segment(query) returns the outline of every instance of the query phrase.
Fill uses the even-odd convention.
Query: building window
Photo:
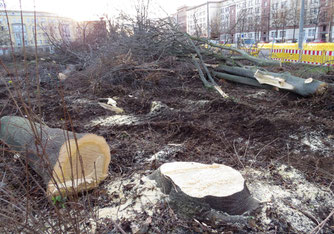
[[[20,46],[23,44],[23,40],[22,27],[23,29],[25,41],[26,46],[27,44],[27,40],[26,29],[25,25],[23,25],[19,23],[17,24],[12,24],[12,27],[15,41],[18,46]]]
[[[272,6],[272,10],[274,10],[278,9],[278,3],[274,3]]]
[[[310,37],[314,37],[316,32],[316,29],[309,29],[308,32],[308,36]]]

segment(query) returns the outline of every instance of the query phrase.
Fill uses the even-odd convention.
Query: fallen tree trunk
[[[238,83],[244,84],[261,88],[264,88],[267,89],[271,87],[267,85],[264,85],[260,84],[257,80],[248,78],[246,77],[234,75],[229,74],[225,73],[217,72],[213,72],[213,75],[221,79],[223,79]]]
[[[184,215],[189,216],[195,216],[199,213],[207,212],[212,209],[225,212],[231,215],[240,215],[247,211],[255,209],[258,205],[258,201],[252,198],[243,178],[239,172],[230,167],[218,164],[209,165],[192,162],[175,162],[164,164],[149,177],[155,180],[164,193],[169,194],[170,201],[175,207],[179,211]]]
[[[215,70],[229,73],[235,75],[239,76],[252,78],[255,79],[254,76],[257,69],[248,69],[240,67],[238,67],[232,66],[234,67],[223,65],[225,64],[220,64],[219,66],[215,68]]]
[[[316,80],[312,78],[305,79],[291,75],[292,74],[286,73],[279,74],[277,73],[265,72],[258,70],[254,76],[260,84],[266,84],[293,92],[298,94],[302,96],[309,96],[313,95],[322,94],[327,90],[328,84],[324,82]]]
[[[221,65],[214,69],[225,72],[229,73],[229,74],[218,72],[212,73],[217,77],[235,82],[254,86],[262,88],[275,87],[293,92],[302,96],[308,96],[322,94],[326,91],[329,86],[329,84],[312,78],[306,79],[291,75],[290,73],[275,73],[263,71],[256,69],[249,69],[237,67],[232,67]]]
[[[76,193],[96,187],[100,182],[106,178],[110,161],[110,152],[109,147],[104,138],[93,134],[75,134],[59,129],[50,128],[47,126],[32,122],[24,118],[15,116],[5,116],[0,119],[1,128],[0,135],[0,139],[13,150],[22,155],[26,155],[26,159],[28,163],[42,178],[47,187],[47,196],[64,195],[68,195]]]

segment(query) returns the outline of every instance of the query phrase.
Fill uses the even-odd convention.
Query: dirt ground
[[[212,90],[205,89],[192,66],[173,61],[174,72],[142,72],[140,76],[134,74],[125,78],[108,77],[97,84],[93,82],[95,74],[88,70],[76,71],[64,82],[57,82],[55,75],[63,67],[45,62],[40,65],[41,76],[54,77],[49,81],[42,83],[41,97],[42,117],[46,124],[52,127],[63,128],[66,124],[64,113],[64,105],[72,118],[74,130],[80,133],[89,132],[104,136],[110,146],[112,158],[109,177],[99,188],[91,193],[93,203],[101,208],[109,206],[113,203],[113,197],[105,195],[107,186],[117,178],[131,178],[134,174],[147,175],[165,162],[178,161],[192,161],[204,163],[221,163],[232,167],[241,171],[245,177],[252,193],[256,193],[255,180],[260,178],[271,185],[294,194],[293,188],[302,183],[308,187],[313,186],[322,191],[333,200],[334,178],[334,97],[331,91],[322,96],[303,98],[285,91],[265,90],[223,81],[219,81],[221,88],[232,98],[224,99]],[[230,231],[234,233],[261,232],[305,232],[310,231],[329,215],[334,206],[323,201],[317,201],[318,207],[311,207],[311,203],[307,204],[311,218],[307,218],[310,224],[303,222],[298,226],[290,220],[281,217],[277,207],[266,208],[266,214],[270,219],[267,224],[260,215],[253,214],[253,220],[242,227],[228,224],[213,224],[180,218],[164,203],[157,203],[152,216],[147,213],[138,214],[136,222],[140,223],[142,233],[151,232],[192,233]],[[121,123],[112,123],[106,119],[116,114],[99,106],[98,101],[103,102],[103,98],[113,98],[124,111],[123,116],[131,116],[145,119],[135,124]],[[324,81],[334,82],[334,72],[321,73],[311,67],[290,65],[277,69],[281,72],[288,71],[306,78],[312,76]],[[5,86],[1,84],[0,98],[1,116],[19,114]],[[175,145],[180,147],[167,153],[161,160],[147,160],[162,150]],[[108,228],[116,232],[112,223],[106,218],[103,223],[98,225],[98,232],[104,233]],[[131,221],[122,218],[118,224],[126,231],[134,231]],[[24,93],[25,97],[30,96],[33,109],[38,110],[37,93]],[[287,181],[281,171],[295,171],[298,177],[292,177]],[[332,217],[327,223],[323,232],[333,231],[334,221]],[[289,207],[298,213],[298,203],[289,200]],[[160,105],[158,112],[152,115],[152,102]]]

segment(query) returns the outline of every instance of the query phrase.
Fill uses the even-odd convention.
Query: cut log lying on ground
[[[149,177],[155,180],[164,193],[169,194],[171,204],[175,204],[175,208],[188,216],[196,215],[196,210],[201,212],[213,209],[225,212],[231,215],[240,215],[247,211],[255,209],[258,205],[258,201],[252,198],[243,178],[239,172],[230,167],[219,164],[215,164],[209,165],[192,162],[174,162],[164,164]]]
[[[213,75],[221,79],[223,79],[238,83],[249,85],[261,88],[264,88],[267,89],[271,87],[266,85],[261,85],[257,80],[248,78],[249,77],[238,76],[225,73],[217,72],[213,71]]]
[[[254,76],[260,84],[267,84],[282,89],[289,90],[302,96],[308,96],[313,95],[322,94],[328,89],[328,84],[311,78],[307,79],[300,78],[287,73],[280,74],[260,71],[258,70]]]
[[[262,88],[275,87],[293,92],[302,96],[309,96],[313,95],[322,94],[326,91],[329,86],[329,84],[312,78],[306,79],[294,76],[289,73],[275,73],[252,69],[241,68],[237,67],[232,67],[221,65],[215,69],[227,73],[217,72],[212,73],[217,77],[239,83],[246,84]]]
[[[110,161],[110,151],[108,145],[103,137],[92,134],[75,134],[59,129],[50,128],[47,126],[32,122],[24,118],[16,116],[5,116],[0,119],[1,128],[0,135],[0,139],[13,150],[26,157],[28,163],[42,178],[47,187],[47,196],[63,195],[67,195],[94,188],[103,180],[107,177],[108,168]]]

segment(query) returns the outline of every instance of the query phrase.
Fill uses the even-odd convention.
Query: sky
[[[71,17],[76,20],[93,20],[104,14],[108,14],[109,16],[116,15],[121,11],[123,11],[129,14],[133,14],[134,10],[134,2],[139,0],[21,0],[23,10],[34,10],[34,1],[36,6],[36,11],[45,11],[55,13],[64,16]],[[169,14],[175,13],[177,8],[183,5],[193,6],[207,1],[205,0],[151,0],[151,17],[165,17]],[[19,10],[19,0],[5,0],[7,9]],[[0,0],[0,10],[2,3],[3,0]]]

